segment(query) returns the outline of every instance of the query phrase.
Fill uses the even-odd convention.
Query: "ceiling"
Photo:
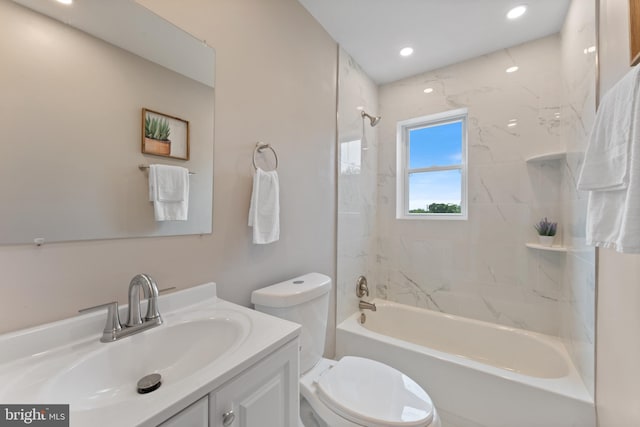
[[[488,53],[556,33],[561,30],[571,0],[309,0],[298,0],[337,42],[351,55],[374,81],[380,84],[390,82],[462,61]],[[523,4],[527,5],[527,12],[519,19],[509,20],[505,16],[511,8]],[[400,57],[399,50],[407,46],[414,47],[414,54],[408,57]]]

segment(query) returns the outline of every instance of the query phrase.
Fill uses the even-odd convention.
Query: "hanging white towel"
[[[633,124],[637,119],[638,109],[638,92],[640,72],[640,68],[636,67],[631,70],[609,91],[603,97],[601,101],[585,154],[584,162],[578,182],[578,189],[586,191],[611,190],[618,190],[627,188],[629,177],[629,158]]]
[[[634,126],[634,141],[632,145],[629,166],[629,182],[627,188],[622,190],[598,191],[591,191],[589,195],[586,226],[586,244],[614,249],[619,252],[626,253],[640,253],[640,141],[638,141],[640,126]]]
[[[606,94],[600,106],[578,183],[578,189],[590,190],[587,209],[586,226],[586,244],[614,249],[619,252],[630,253],[640,253],[640,111],[638,83],[638,70],[636,66],[623,79]],[[626,101],[625,107],[616,103]],[[628,93],[633,93],[633,98],[627,97]],[[609,138],[603,142],[602,138]],[[599,147],[592,148],[592,144]],[[630,87],[632,80],[634,86]],[[589,152],[591,157],[587,159]]]
[[[164,221],[175,220],[186,221],[188,217],[189,187],[189,174],[188,169],[182,167],[165,165],[150,165],[149,170],[149,200],[153,202],[155,221]]]
[[[280,211],[279,202],[279,183],[278,176],[276,171],[267,171],[257,168],[254,175],[253,182],[253,188],[250,205],[248,225],[253,227],[253,244],[266,244],[274,242],[279,239],[280,228],[279,215]]]

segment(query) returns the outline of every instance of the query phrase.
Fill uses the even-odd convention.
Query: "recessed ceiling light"
[[[520,68],[517,66],[513,66],[506,69],[507,74],[508,73],[512,73],[518,70]]]
[[[520,17],[526,12],[527,8],[525,5],[522,5],[512,8],[506,15],[508,19],[516,19]]]
[[[428,94],[433,92],[434,89],[432,88],[426,88],[425,90],[424,88],[424,93]]]
[[[406,47],[400,50],[400,55],[405,57],[410,56],[413,52],[414,51],[413,48],[409,47]]]
[[[71,5],[73,2],[73,0],[55,0],[58,2],[65,5]]]
[[[358,106],[357,105],[356,110],[360,111],[364,110],[364,107],[362,106]]]

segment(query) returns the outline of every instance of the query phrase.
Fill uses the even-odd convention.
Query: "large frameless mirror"
[[[0,0],[0,49],[3,53],[3,70],[0,76],[0,90],[3,94],[0,109],[3,133],[0,162],[0,244],[32,243],[37,238],[44,242],[211,233],[212,223],[214,86],[215,51],[210,47],[131,0],[86,0],[67,5],[57,1],[29,0]],[[138,167],[154,163],[183,166],[191,170],[188,221],[156,222],[148,194],[147,169]],[[144,149],[144,128],[143,109],[173,120],[184,128],[174,131],[175,143],[167,155]]]

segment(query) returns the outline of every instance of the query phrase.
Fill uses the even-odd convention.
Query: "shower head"
[[[383,117],[379,116],[375,116],[375,117],[368,114],[364,111],[361,111],[361,116],[364,120],[365,117],[369,118],[371,127],[373,127],[377,125],[381,119]]]

